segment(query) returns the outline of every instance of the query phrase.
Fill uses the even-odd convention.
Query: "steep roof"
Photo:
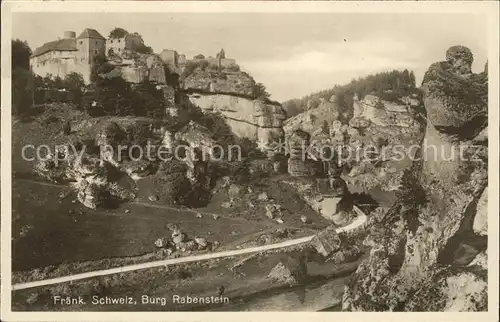
[[[76,45],[76,40],[73,38],[64,38],[66,39],[62,39],[49,42],[46,43],[36,49],[31,56],[32,57],[40,56],[41,55],[51,51],[75,51],[77,50]]]
[[[86,28],[77,38],[77,39],[86,38],[100,39],[105,40],[105,39],[97,30],[89,28]]]

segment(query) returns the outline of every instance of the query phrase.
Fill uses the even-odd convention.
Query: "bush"
[[[227,67],[226,68],[227,70],[232,72],[236,72],[240,71],[240,66],[236,64],[232,64]]]
[[[181,76],[183,78],[185,78],[192,74],[196,69],[199,66],[197,62],[193,61],[188,61],[185,66]]]
[[[162,118],[165,114],[165,103],[162,92],[156,88],[153,84],[147,81],[143,82],[132,89],[130,83],[129,85],[121,76],[109,79],[99,79],[85,96],[83,107],[91,116],[113,115],[128,116],[126,115],[137,116],[142,116],[156,118]]]

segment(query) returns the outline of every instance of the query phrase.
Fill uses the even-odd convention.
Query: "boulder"
[[[26,299],[26,303],[29,305],[35,304],[38,300],[39,297],[38,294],[39,293],[33,292],[31,293],[30,293]]]
[[[190,240],[190,241],[176,243],[176,245],[177,249],[183,252],[198,250],[198,245],[194,240]]]
[[[260,201],[266,201],[268,200],[268,196],[266,192],[263,192],[259,194],[257,199]]]
[[[307,268],[304,259],[300,258],[299,259],[288,256],[282,259],[270,272],[267,277],[272,280],[278,282],[287,284],[291,286],[303,283],[307,278]]]
[[[349,122],[349,126],[356,129],[362,129],[368,127],[370,124],[370,120],[367,119],[361,116],[362,117],[353,117]]]
[[[174,244],[178,244],[184,242],[186,239],[186,234],[178,230],[174,230],[172,234],[172,240]]]
[[[208,241],[207,243],[206,239],[198,237],[195,237],[194,240],[198,246],[198,247],[200,250],[205,249],[208,245]]]
[[[222,208],[226,208],[227,209],[232,207],[232,203],[229,201],[225,201],[227,202],[223,202],[221,205]]]
[[[162,237],[164,238],[158,238],[154,243],[157,248],[161,248],[168,247],[170,244],[170,240],[166,237]]]
[[[273,219],[277,217],[281,216],[281,206],[276,204],[269,204],[265,206],[266,214],[266,215],[269,219]]]
[[[326,257],[340,249],[341,241],[336,231],[336,227],[330,226],[317,234],[316,234],[311,241],[311,245],[315,248],[317,252]]]

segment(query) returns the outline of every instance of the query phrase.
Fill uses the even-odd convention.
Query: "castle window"
[[[80,40],[79,42],[81,46],[83,43],[84,42]]]
[[[122,40],[118,39],[118,43],[122,42],[120,41]]]

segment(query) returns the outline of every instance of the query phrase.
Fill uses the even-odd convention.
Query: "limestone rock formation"
[[[311,134],[322,127],[325,122],[330,126],[333,122],[338,121],[339,117],[338,107],[335,102],[329,101],[322,101],[317,108],[311,109],[297,115],[288,119],[284,122],[284,130],[287,136],[291,134],[294,130],[300,129],[307,132]]]
[[[485,310],[487,306],[487,270],[479,265],[468,266],[469,261],[460,261],[458,249],[471,242],[476,247],[468,247],[468,257],[481,256],[486,249],[486,239],[473,233],[473,224],[477,211],[477,203],[487,184],[487,146],[470,145],[469,140],[486,127],[486,123],[477,116],[487,114],[487,74],[468,74],[472,58],[469,51],[463,47],[452,47],[447,54],[447,62],[432,64],[423,81],[424,100],[428,119],[425,137],[428,145],[433,145],[442,150],[444,154],[433,153],[432,149],[419,161],[415,161],[411,170],[403,180],[404,192],[400,200],[386,213],[370,238],[374,239],[368,258],[359,266],[350,283],[345,289],[343,301],[343,310],[358,311],[472,311]],[[454,148],[457,152],[461,144],[468,146],[461,157],[455,154],[453,158],[446,158]],[[479,160],[471,158],[475,153]]]
[[[180,140],[187,142],[191,148],[200,148],[203,152],[207,154],[211,154],[212,148],[216,145],[216,141],[212,137],[211,133],[207,128],[195,122],[191,121],[181,129],[175,133],[175,138],[178,142]]]
[[[241,72],[235,72],[211,70],[207,69],[204,70],[197,68],[183,80],[183,88],[186,90],[194,90],[208,93],[235,94],[251,97],[253,94],[253,90],[256,82],[247,73]]]
[[[225,118],[226,122],[236,136],[240,138],[247,138],[253,141],[259,142],[259,147],[271,146],[273,142],[279,142],[284,136],[282,125],[286,115],[282,107],[277,104],[269,104],[259,100],[252,100],[247,98],[230,95],[220,94],[191,94],[189,97],[190,102],[196,106],[200,107],[204,113],[218,113]]]
[[[314,237],[311,241],[311,245],[315,248],[317,252],[321,254],[325,257],[327,257],[340,249],[341,242],[340,238],[336,232],[336,227],[331,226],[323,230],[314,236]]]
[[[351,221],[353,214],[353,201],[348,189],[345,181],[339,177],[335,178],[330,178],[326,179],[328,187],[323,194],[323,199],[321,203],[321,214],[326,218],[332,221],[336,226],[345,226]]]
[[[109,63],[114,66],[113,70],[106,74],[107,77],[120,76],[127,82],[137,84],[142,82],[145,80],[158,84],[166,84],[166,76],[163,64],[163,62],[159,56],[154,54],[145,54],[134,52],[129,58],[125,58],[116,56],[109,58]]]
[[[288,148],[290,156],[288,160],[288,173],[293,176],[302,177],[307,177],[316,174],[316,162],[310,158],[309,154],[310,142],[310,134],[304,131],[300,130],[295,130],[290,136],[287,141]]]
[[[285,283],[291,286],[299,284],[305,281],[307,277],[307,269],[306,264],[303,258],[295,258],[290,256],[286,256],[272,269],[268,276],[268,278],[278,282]]]
[[[406,102],[406,104],[400,104],[383,100],[374,95],[367,95],[360,101],[355,94],[353,103],[354,113],[352,127],[363,127],[363,119],[371,122],[379,126],[388,127],[386,126],[407,127],[407,128],[415,126],[414,118],[410,110],[413,107],[420,105],[420,103],[417,97],[403,97],[401,100]]]

